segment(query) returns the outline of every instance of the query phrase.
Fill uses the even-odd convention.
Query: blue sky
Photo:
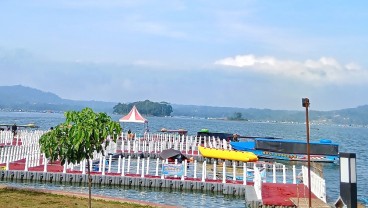
[[[253,1],[241,0],[219,1],[133,0],[129,1],[65,0],[53,1],[43,0],[33,1],[4,0],[0,2],[0,55],[1,85],[23,85],[54,93],[65,99],[111,101],[124,103],[142,100],[165,101],[176,104],[187,104],[230,107],[302,110],[301,98],[309,96],[312,110],[330,110],[355,107],[368,104],[367,90],[368,86],[368,17],[366,1],[346,1],[326,0],[298,1],[294,0],[276,1]]]

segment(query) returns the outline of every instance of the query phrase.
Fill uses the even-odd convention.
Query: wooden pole
[[[304,98],[302,99],[303,107],[307,108],[306,109],[306,127],[307,145],[307,151],[308,169],[308,187],[309,193],[308,197],[309,201],[309,208],[313,207],[312,206],[311,195],[311,176],[310,153],[310,142],[309,119],[308,110],[310,103],[308,98]]]

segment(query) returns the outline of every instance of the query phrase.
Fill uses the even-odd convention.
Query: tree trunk
[[[91,182],[90,167],[90,161],[91,160],[87,159],[87,162],[88,166],[87,164],[88,172],[88,180],[89,196],[88,207],[91,208]]]

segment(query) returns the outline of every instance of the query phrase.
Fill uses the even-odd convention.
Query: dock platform
[[[165,135],[135,141],[122,139],[110,144],[106,152],[111,155],[109,164],[114,163],[116,167],[112,170],[105,171],[105,162],[107,158],[97,154],[92,164],[98,163],[100,167],[99,171],[91,170],[91,183],[101,185],[155,188],[164,188],[182,190],[197,190],[228,195],[244,196],[246,207],[290,207],[303,206],[309,192],[307,187],[302,183],[297,183],[295,179],[295,167],[292,168],[293,176],[286,181],[286,169],[284,165],[276,170],[276,164],[261,164],[263,168],[271,168],[268,174],[273,174],[273,182],[260,178],[259,188],[261,195],[255,189],[254,179],[249,180],[247,173],[247,163],[231,161],[221,161],[222,168],[219,161],[202,157],[198,152],[198,138],[178,138]],[[52,163],[47,161],[39,150],[38,141],[40,134],[27,135],[27,132],[22,132],[23,136],[30,137],[26,140],[12,138],[0,143],[0,168],[0,180],[20,181],[25,180],[53,183],[75,183],[79,185],[86,185],[88,181],[85,165],[86,161],[68,166],[63,165],[58,161]],[[169,148],[179,149],[185,155],[194,159],[194,164],[191,163],[190,174],[184,174],[180,176],[164,175],[159,167],[163,166],[163,161],[158,159],[160,151]],[[215,148],[230,148],[226,145],[212,138],[203,144],[209,144]],[[330,207],[313,194],[313,202],[318,203],[318,207]],[[256,165],[252,164],[253,171],[257,169]],[[216,162],[218,166],[218,172],[216,172]],[[238,181],[237,176],[244,179]],[[276,175],[282,173],[282,177]],[[222,177],[216,177],[221,173]],[[226,176],[230,174],[230,179]]]

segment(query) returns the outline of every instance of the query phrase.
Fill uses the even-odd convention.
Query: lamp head
[[[302,98],[302,106],[305,107],[309,107],[310,104],[309,99],[310,98]]]

